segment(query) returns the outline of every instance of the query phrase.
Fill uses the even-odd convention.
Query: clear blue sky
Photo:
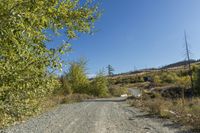
[[[135,66],[138,69],[152,67],[157,67],[185,59],[184,58],[184,30],[186,30],[188,35],[188,40],[191,47],[192,54],[192,58],[196,59],[200,59],[200,0],[103,0],[102,7],[104,10],[103,16],[99,19],[95,26],[98,32],[91,36],[87,35],[83,35],[77,40],[72,41],[73,52],[63,58],[66,60],[78,59],[80,57],[84,57],[88,59],[88,69],[90,74],[94,74],[100,69],[110,64],[116,69],[115,73],[126,72],[134,69]],[[54,39],[54,43],[62,42],[65,37],[61,36]]]

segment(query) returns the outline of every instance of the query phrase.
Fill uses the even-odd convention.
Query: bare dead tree
[[[191,97],[193,97],[194,90],[192,89],[194,89],[193,84],[192,70],[191,67],[190,52],[188,45],[187,36],[186,31],[184,32],[185,44],[186,56],[187,60],[186,63],[188,67],[188,71],[189,69],[188,74],[190,76],[191,86]],[[181,93],[184,93],[184,89],[183,92]]]

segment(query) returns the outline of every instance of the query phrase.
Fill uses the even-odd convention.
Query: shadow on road
[[[103,98],[101,99],[93,99],[85,100],[82,102],[122,102],[126,101],[126,98]]]

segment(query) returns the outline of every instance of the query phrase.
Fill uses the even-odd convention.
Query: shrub
[[[117,97],[122,95],[123,94],[127,94],[128,93],[128,89],[125,87],[111,86],[109,89],[110,94],[113,96],[117,96]]]
[[[176,85],[180,87],[180,88],[184,88],[187,89],[191,87],[191,83],[190,78],[189,76],[185,76],[177,78],[176,83]]]
[[[163,100],[165,99],[159,98],[155,98],[157,99],[148,100],[145,104],[144,106],[148,107],[150,112],[153,114],[159,115],[159,116],[163,117],[168,118],[170,114],[169,114],[168,110],[171,108],[172,104],[171,102],[167,101]]]
[[[143,77],[139,76],[136,76],[136,82],[144,82],[144,81]]]
[[[165,99],[161,97],[158,97],[153,99],[137,100],[138,99],[129,101],[129,103],[133,106],[139,107],[146,111],[148,111],[152,114],[156,114],[157,115],[165,118],[169,118],[174,121],[182,124],[190,126],[193,130],[194,128],[196,132],[200,130],[200,99],[198,98],[196,98],[192,100],[185,100],[185,104],[182,103],[182,99],[170,100],[172,99]]]
[[[23,1],[25,0],[16,1],[4,0],[6,1],[1,1],[0,6],[1,17],[0,22],[0,97],[0,126],[5,125],[15,119],[21,119],[25,116],[31,115],[37,111],[41,99],[49,95],[59,84],[57,80],[51,73],[55,70],[61,69],[62,65],[60,55],[68,51],[69,45],[67,42],[57,48],[49,48],[46,43],[51,40],[51,33],[45,30],[53,31],[54,35],[58,35],[59,31],[64,28],[68,40],[71,39],[76,38],[78,33],[90,33],[94,22],[99,15],[97,6],[92,2],[80,2],[80,0],[73,1],[69,0],[35,1]]]
[[[95,98],[93,96],[86,94],[71,94],[73,95],[68,95],[62,98],[60,101],[61,104],[71,103],[78,102],[82,102],[84,100],[91,99]]]
[[[101,97],[105,97],[108,96],[108,81],[106,77],[101,73],[97,75],[91,82],[90,88],[91,90],[91,94],[95,96]]]
[[[74,93],[85,93],[89,94],[90,93],[89,86],[89,81],[86,74],[85,69],[85,62],[81,61],[77,62],[72,62],[70,65],[69,71],[66,75],[67,80],[71,86],[72,89]]]
[[[160,78],[162,83],[175,83],[178,77],[176,74],[176,73],[175,73],[166,72],[162,73]]]
[[[6,126],[6,125],[15,121],[22,120],[27,117],[30,116],[31,116],[39,112],[41,107],[40,104],[42,100],[50,95],[51,95],[54,90],[55,89],[60,87],[59,81],[54,77],[51,76],[46,79],[44,78],[42,82],[43,83],[44,84],[39,84],[40,82],[33,84],[25,82],[26,83],[20,84],[17,88],[17,84],[15,89],[10,87],[6,89],[0,88],[2,89],[0,93],[0,102],[1,106],[0,111],[0,119],[1,117],[0,125],[1,123],[0,127],[2,126]],[[20,87],[22,84],[24,86]],[[26,89],[25,87],[26,85]]]
[[[194,106],[193,106],[188,113],[188,114],[192,114],[189,116],[191,117],[190,120],[190,126],[191,124],[194,128],[199,130],[200,132],[200,106],[198,105]]]
[[[153,83],[154,81],[155,85],[159,85],[161,82],[161,80],[159,76],[157,75],[156,74],[153,78]]]
[[[57,90],[54,92],[57,94],[63,94],[66,95],[74,93],[73,92],[70,82],[68,80],[67,75],[63,75],[60,77],[61,87]]]
[[[195,74],[194,78],[195,76],[194,81],[194,93],[199,96],[200,96],[200,68],[199,68],[197,69],[196,69]]]

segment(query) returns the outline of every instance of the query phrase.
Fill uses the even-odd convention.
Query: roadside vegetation
[[[149,115],[156,115],[161,117],[162,118],[170,119],[177,123],[191,127],[194,131],[199,131],[200,127],[200,98],[195,98],[192,100],[186,99],[183,105],[182,99],[173,99],[164,98],[160,96],[152,96],[155,98],[151,98],[147,96],[142,99],[140,99],[130,100],[129,102],[131,106],[137,107],[145,111],[147,111],[151,114]]]
[[[125,76],[115,76],[113,72],[114,68],[108,64],[108,77],[102,71],[95,77],[91,79],[87,78],[86,63],[84,60],[76,61],[68,63],[69,67],[63,75],[59,76],[57,72],[62,71],[64,62],[60,56],[67,53],[71,50],[70,43],[71,39],[77,39],[79,34],[86,33],[91,34],[95,21],[100,17],[101,11],[99,10],[98,3],[88,0],[85,3],[79,0],[52,0],[28,1],[18,0],[14,1],[10,0],[6,0],[0,2],[0,93],[0,128],[3,128],[16,122],[25,120],[31,117],[49,109],[59,104],[71,103],[98,97],[105,97],[120,96],[129,92],[127,88],[136,87],[142,89],[144,94],[140,99],[134,98],[129,102],[133,105],[165,118],[169,118],[177,122],[188,125],[196,129],[200,129],[200,66],[196,65],[192,65],[193,81],[191,84],[191,77],[188,76],[189,70],[185,69],[168,69],[158,70]],[[47,46],[50,41],[52,36],[56,36],[65,33],[68,38],[64,42],[57,47]],[[193,89],[193,97],[191,100],[191,89]]]
[[[86,93],[89,83],[89,82],[85,76],[79,74],[79,77],[73,76],[80,68],[72,64],[69,75],[60,79],[56,72],[61,71],[63,62],[60,57],[61,55],[69,52],[71,48],[69,42],[71,39],[78,38],[77,34],[84,33],[91,33],[94,26],[94,23],[101,13],[98,9],[98,4],[91,1],[81,2],[78,0],[73,1],[57,0],[29,1],[18,0],[16,1],[7,0],[5,1],[1,1],[0,6],[0,82],[0,128],[1,128],[17,121],[21,121],[39,113],[44,109],[44,104],[45,100],[55,96],[59,89],[64,87],[63,94],[80,93]],[[51,41],[51,36],[54,36],[65,33],[67,37],[67,41],[65,41],[57,47],[47,46],[48,42]],[[76,97],[80,99],[78,94],[75,97],[70,96],[64,99],[72,99]],[[76,79],[80,77],[82,79]],[[81,80],[78,83],[77,80]]]
[[[77,95],[80,96],[86,97],[86,99],[90,98],[99,97],[106,97],[110,96],[110,94],[108,88],[108,82],[107,78],[103,72],[98,73],[94,78],[90,80],[87,76],[86,67],[86,61],[84,60],[78,60],[80,61],[75,61],[71,63],[70,64],[69,70],[63,75],[60,78],[61,87],[54,92],[55,95],[59,95],[65,99],[67,98],[65,96],[69,97],[75,95],[75,98]],[[85,98],[80,98],[80,100],[83,99]]]
[[[140,108],[145,111],[147,111],[152,115],[156,115],[165,118],[173,120],[173,121],[189,127],[195,131],[199,131],[200,129],[200,89],[200,68],[199,64],[192,64],[193,82],[194,89],[193,87],[194,94],[193,92],[193,98],[192,95],[191,80],[189,75],[188,77],[189,70],[183,67],[173,69],[151,70],[153,71],[142,72],[135,74],[122,75],[118,76],[114,76],[109,78],[110,83],[114,86],[130,88],[137,88],[143,90],[143,96],[139,97],[130,96],[128,102],[133,106]]]
[[[119,97],[124,94],[128,94],[128,90],[127,87],[119,86],[115,85],[112,85],[109,87],[109,91],[112,96]]]

